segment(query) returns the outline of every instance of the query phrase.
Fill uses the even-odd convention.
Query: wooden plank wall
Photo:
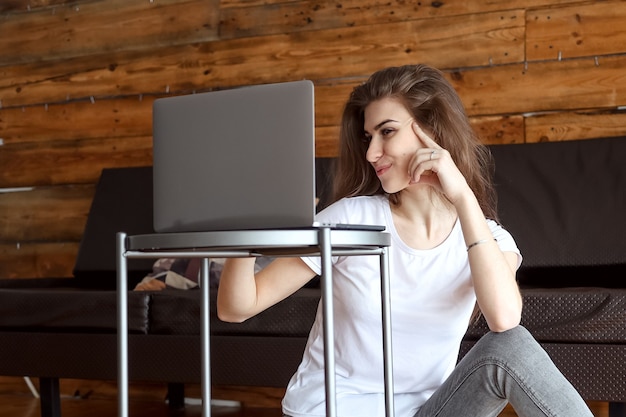
[[[474,124],[486,143],[554,141],[626,135],[626,5],[625,1],[525,0],[456,0],[425,2],[397,0],[84,0],[9,0],[0,4],[0,190],[0,278],[70,276],[96,183],[103,167],[151,165],[151,105],[155,98],[252,84],[310,79],[316,84],[317,155],[335,155],[340,109],[351,88],[380,67],[423,62],[442,68],[461,95]]]

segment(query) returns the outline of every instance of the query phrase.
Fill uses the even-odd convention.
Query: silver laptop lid
[[[312,226],[315,211],[314,138],[314,86],[309,80],[252,86],[220,91],[166,98],[155,100],[153,110],[153,154],[154,228],[156,232],[178,232],[303,227]]]

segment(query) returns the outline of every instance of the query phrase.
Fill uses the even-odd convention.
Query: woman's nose
[[[382,147],[379,142],[374,137],[370,140],[366,154],[366,158],[368,162],[372,163],[377,161],[382,155]]]

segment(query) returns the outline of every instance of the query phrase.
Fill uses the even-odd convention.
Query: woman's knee
[[[513,361],[517,358],[524,363],[528,363],[529,359],[534,356],[547,357],[545,352],[527,329],[521,325],[503,332],[490,332],[484,335],[477,343],[474,350],[483,357],[487,357],[495,359],[501,358],[507,362]]]
[[[503,332],[489,332],[480,339],[484,339],[486,343],[495,344],[493,345],[513,346],[522,344],[523,345],[536,342],[534,338],[526,328],[520,325]]]

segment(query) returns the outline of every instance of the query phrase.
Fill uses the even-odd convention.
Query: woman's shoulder
[[[488,224],[491,230],[493,236],[500,246],[501,250],[506,251],[514,252],[520,255],[520,263],[521,259],[520,251],[516,244],[514,236],[503,226],[495,220],[487,219]]]
[[[510,235],[510,234],[500,223],[495,220],[488,218],[486,219],[487,223],[495,237],[498,237],[495,235],[499,234]]]
[[[345,197],[335,202],[328,207],[330,208],[334,207],[341,208],[369,208],[378,206],[382,206],[389,201],[385,196],[381,195],[375,195],[371,196],[363,196]]]
[[[345,197],[333,203],[320,212],[318,216],[329,219],[331,219],[335,222],[351,222],[356,223],[367,220],[372,216],[380,215],[384,213],[384,208],[388,201],[385,196],[377,195],[373,196],[365,196]]]
[[[384,195],[368,195],[364,196],[360,196],[344,197],[336,202],[342,202],[345,204],[359,204],[366,205],[375,204],[379,204],[382,202],[387,202],[388,198]]]

